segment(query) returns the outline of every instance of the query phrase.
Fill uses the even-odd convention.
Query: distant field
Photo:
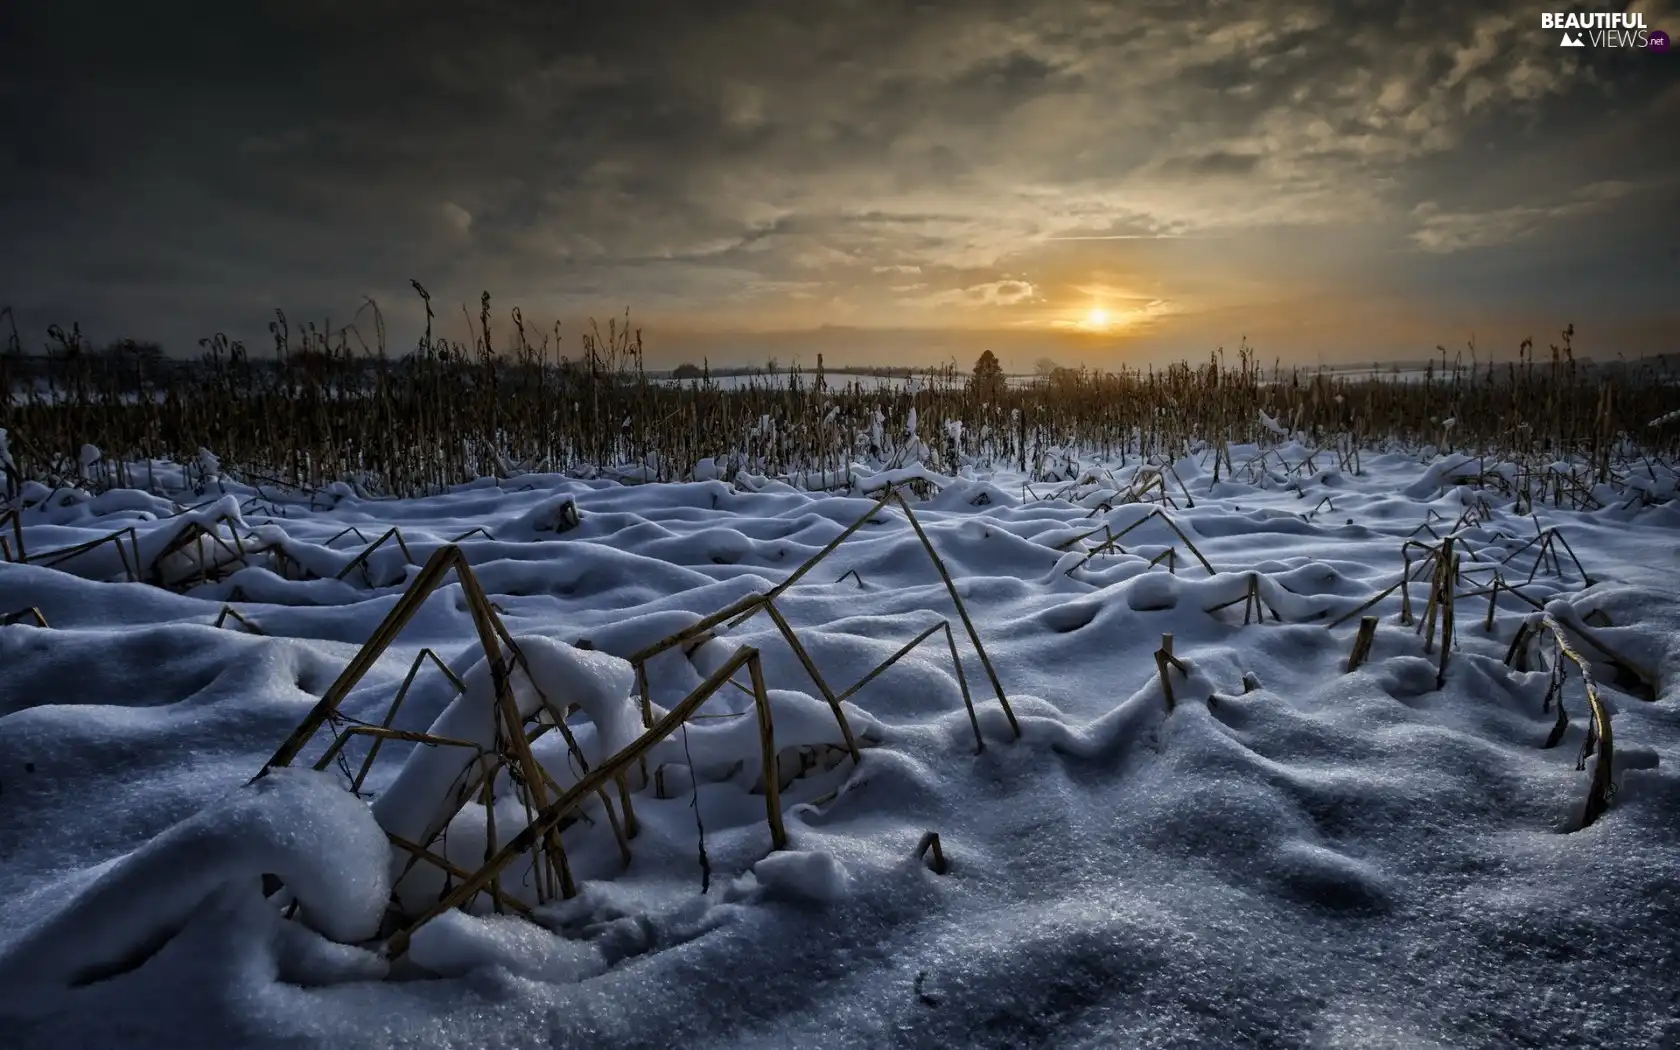
[[[133,464],[210,462],[220,476],[319,488],[344,483],[371,495],[420,496],[480,477],[535,471],[652,482],[734,476],[835,477],[852,468],[921,465],[942,473],[1005,467],[1042,479],[1063,477],[1081,456],[1177,458],[1198,451],[1294,438],[1336,446],[1344,457],[1360,451],[1424,448],[1496,454],[1537,468],[1557,459],[1592,465],[1596,475],[1631,442],[1657,455],[1670,454],[1680,428],[1647,425],[1675,409],[1676,370],[1662,358],[1603,367],[1574,359],[1567,349],[1517,364],[1317,369],[1265,368],[1247,351],[1232,360],[1100,373],[1061,370],[1047,377],[939,370],[916,376],[831,372],[818,389],[814,372],[714,376],[708,383],[641,370],[638,346],[623,336],[611,351],[563,364],[534,353],[477,357],[455,347],[390,359],[321,348],[259,358],[218,352],[188,363],[83,353],[46,360],[0,355],[0,382],[13,393],[3,417],[10,436],[9,484],[136,485]]]

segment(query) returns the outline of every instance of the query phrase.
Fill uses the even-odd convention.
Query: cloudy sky
[[[48,323],[78,321],[95,340],[149,336],[182,353],[217,329],[264,346],[271,311],[342,324],[370,296],[384,309],[395,350],[418,336],[414,277],[433,291],[445,335],[468,338],[460,306],[489,288],[501,319],[517,304],[531,326],[560,328],[573,354],[580,320],[631,311],[657,364],[689,358],[892,363],[969,360],[985,346],[1024,369],[1039,355],[1099,365],[1205,355],[1246,337],[1268,358],[1340,361],[1422,355],[1475,338],[1483,355],[1510,354],[1525,334],[1544,345],[1572,321],[1586,353],[1674,350],[1680,270],[1680,52],[1560,47],[1531,3],[962,0],[956,2],[620,0],[256,0],[135,4],[14,0],[1,11],[0,293],[35,346]],[[1640,1],[1648,26],[1680,31],[1677,0]]]

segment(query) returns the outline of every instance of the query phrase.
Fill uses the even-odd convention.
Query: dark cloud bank
[[[1680,57],[1627,50],[1561,49],[1533,6],[1516,4],[1326,3],[709,3],[318,2],[106,4],[28,0],[5,7],[0,82],[0,228],[7,241],[0,292],[35,339],[47,322],[79,320],[96,339],[150,335],[181,351],[218,328],[260,343],[271,308],[341,321],[372,295],[404,349],[418,332],[410,276],[431,287],[455,336],[466,332],[455,306],[490,288],[498,305],[575,325],[632,307],[658,357],[966,360],[981,346],[1102,363],[1203,353],[1247,335],[1270,353],[1334,361],[1406,354],[1469,336],[1495,352],[1573,321],[1598,353],[1671,350],[1680,275]],[[1651,25],[1680,29],[1680,8],[1638,5]],[[1090,308],[1106,309],[1113,328],[1090,332]]]

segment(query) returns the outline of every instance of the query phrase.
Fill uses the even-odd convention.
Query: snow
[[[497,723],[495,694],[488,660],[483,658],[462,676],[467,688],[426,729],[430,735],[477,746],[416,747],[370,807],[380,827],[409,841],[426,844],[447,827],[446,856],[465,870],[473,870],[484,857],[489,824],[481,806],[469,806],[458,814],[448,802],[465,787],[480,755],[494,749]],[[515,703],[522,717],[537,713],[545,696],[576,703],[591,718],[590,732],[579,735],[580,747],[592,768],[634,741],[643,729],[630,697],[633,673],[628,662],[606,653],[580,650],[540,636],[515,637],[525,665],[511,677]],[[398,899],[415,914],[444,889],[443,874],[431,866],[410,866],[410,855],[393,847],[388,864]],[[577,771],[560,751],[544,764],[562,790],[576,781]],[[525,824],[517,807],[498,807],[500,827],[516,831]],[[498,844],[511,835],[498,835]]]
[[[603,971],[606,964],[598,947],[557,937],[543,928],[516,917],[500,916],[473,916],[453,911],[422,928],[413,939],[409,955],[412,961],[434,974],[456,978],[486,967],[496,967],[511,974],[552,985],[576,983]]]
[[[106,864],[70,900],[25,930],[0,958],[0,998],[36,997],[94,981],[136,966],[184,926],[211,900],[228,891],[254,892],[265,872],[280,876],[299,905],[297,922],[339,942],[356,942],[374,936],[390,890],[380,859],[389,846],[367,807],[337,785],[330,775],[284,768],[210,806],[129,853]]]
[[[11,1046],[1163,1046],[1661,1046],[1679,1043],[1680,865],[1680,514],[1672,472],[1640,465],[1602,509],[1577,511],[1542,501],[1531,517],[1481,478],[1518,476],[1495,458],[1364,451],[1359,475],[1288,440],[1272,454],[1232,446],[1232,472],[1195,456],[1143,467],[1047,450],[1063,481],[900,461],[776,478],[699,470],[693,483],[631,485],[550,475],[481,480],[438,496],[404,501],[244,490],[207,454],[186,469],[151,464],[171,494],[57,492],[23,483],[23,521],[32,554],[134,528],[143,566],[191,523],[247,547],[199,585],[196,556],[164,566],[183,592],[127,582],[110,544],[56,567],[0,563],[0,614],[37,606],[52,627],[0,627],[0,1044]],[[854,766],[823,694],[765,616],[648,663],[650,706],[658,719],[744,644],[762,653],[789,847],[771,851],[754,699],[727,687],[647,757],[651,783],[632,782],[640,830],[626,869],[597,798],[562,833],[580,894],[540,904],[519,863],[502,880],[537,920],[490,913],[485,898],[422,926],[403,957],[386,963],[379,927],[401,860],[384,832],[422,839],[445,820],[448,859],[475,868],[491,842],[485,807],[448,805],[475,752],[387,741],[359,799],[337,770],[256,773],[390,610],[420,562],[459,535],[460,546],[521,651],[510,680],[518,710],[561,709],[593,768],[642,730],[629,655],[748,595],[768,591],[869,509],[886,484],[902,484],[967,607],[1022,729],[1017,740],[935,567],[900,509],[887,507],[777,601],[834,691],[845,690],[924,629],[949,621],[986,746],[979,752],[942,630],[843,703],[863,758]],[[1514,632],[1539,611],[1506,594],[1488,631],[1485,598],[1461,599],[1446,680],[1392,593],[1367,612],[1381,618],[1368,660],[1345,672],[1358,618],[1327,628],[1399,579],[1403,541],[1435,542],[1425,523],[1477,565],[1497,563],[1544,529],[1557,528],[1596,583],[1534,565],[1533,545],[1500,570],[1559,623],[1582,626],[1658,679],[1649,701],[1583,642],[1617,735],[1614,803],[1591,827],[1574,829],[1595,759],[1576,769],[1588,719],[1577,671],[1571,666],[1564,740],[1548,750],[1547,670],[1513,671],[1503,661]],[[424,664],[394,725],[487,746],[493,740],[493,683],[460,587],[447,581],[341,706],[347,717],[378,723],[422,648],[431,647],[466,687]],[[552,733],[534,755],[562,788],[582,774]],[[406,907],[435,898],[443,877],[418,865],[396,890]],[[494,816],[498,844],[527,819],[503,775]],[[396,526],[412,557],[388,542],[356,573],[334,579],[366,545]],[[1168,633],[1178,660],[1169,715],[1154,655]],[[1157,470],[1176,506],[1122,501]],[[915,851],[936,830],[951,867],[936,875]],[[211,625],[229,601],[262,632]],[[1266,622],[1243,624],[1251,578]],[[273,549],[322,579],[286,576]],[[1421,619],[1427,578],[1410,589]]]
[[[737,892],[757,891],[768,898],[823,904],[838,902],[846,896],[848,885],[847,873],[839,861],[826,853],[786,851],[773,854],[757,862],[750,873],[737,884]]]

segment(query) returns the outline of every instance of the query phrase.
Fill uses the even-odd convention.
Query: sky
[[[96,4],[81,0],[12,0],[0,13],[0,173],[0,305],[12,305],[27,347],[44,345],[46,325],[78,323],[93,342],[141,337],[183,354],[218,330],[267,351],[273,311],[374,336],[368,299],[379,304],[393,353],[413,348],[423,318],[411,278],[432,292],[440,335],[468,341],[482,290],[492,293],[497,342],[511,334],[511,308],[575,356],[585,322],[631,314],[654,366],[686,360],[965,365],[986,348],[1020,371],[1040,358],[1099,367],[1207,357],[1246,339],[1266,361],[1343,363],[1475,349],[1482,359],[1511,357],[1524,336],[1545,347],[1570,323],[1584,355],[1675,351],[1680,277],[1680,49],[1561,48],[1538,3],[1278,0],[1263,3],[974,0],[947,3],[654,0],[313,0]],[[1680,33],[1680,0],[1640,1],[1646,27]]]

